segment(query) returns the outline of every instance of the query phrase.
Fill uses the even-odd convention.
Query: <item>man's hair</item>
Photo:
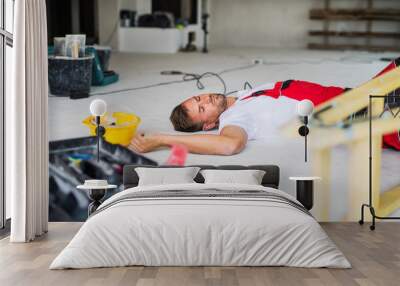
[[[189,116],[187,109],[181,104],[175,107],[172,111],[170,116],[170,120],[172,123],[176,131],[188,132],[192,132],[201,131],[202,129],[202,124],[193,122],[193,121]]]

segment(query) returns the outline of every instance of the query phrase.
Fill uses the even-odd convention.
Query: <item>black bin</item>
[[[89,96],[92,78],[92,71],[93,55],[77,58],[53,56],[49,56],[48,61],[48,73],[50,93],[56,96],[68,96],[72,98],[81,98]]]

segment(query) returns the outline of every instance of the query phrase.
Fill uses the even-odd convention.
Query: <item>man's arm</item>
[[[129,147],[131,150],[142,153],[152,151],[161,147],[168,147],[175,144],[181,144],[186,146],[191,153],[215,155],[232,155],[241,152],[244,148],[247,142],[247,133],[240,127],[231,125],[224,127],[218,135],[214,134],[203,134],[181,135],[169,135],[161,134],[147,135],[139,134],[133,138]]]

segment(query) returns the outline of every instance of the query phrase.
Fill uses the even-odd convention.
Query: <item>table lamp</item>
[[[302,117],[304,125],[301,126],[298,130],[299,134],[304,137],[305,137],[305,162],[307,162],[307,135],[309,134],[308,121],[308,117],[312,114],[314,107],[314,106],[313,102],[307,99],[300,101],[297,105],[297,111],[298,115]]]
[[[99,159],[100,155],[99,154],[100,136],[103,136],[105,133],[105,129],[104,127],[100,125],[100,118],[105,114],[107,107],[107,105],[105,101],[100,99],[96,99],[91,102],[90,106],[90,110],[91,114],[95,117],[96,123],[97,148],[97,160],[99,163]]]

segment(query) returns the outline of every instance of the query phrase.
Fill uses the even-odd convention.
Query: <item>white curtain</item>
[[[8,131],[7,146],[6,145],[9,172],[8,185],[11,189],[11,233],[10,242],[27,242],[32,240],[46,232],[48,227],[48,144],[47,121],[48,100],[47,59],[47,32],[45,0],[16,0],[15,4],[14,33],[14,44],[13,51],[14,63],[12,89],[11,97],[7,99],[10,103],[10,110],[6,119]]]

